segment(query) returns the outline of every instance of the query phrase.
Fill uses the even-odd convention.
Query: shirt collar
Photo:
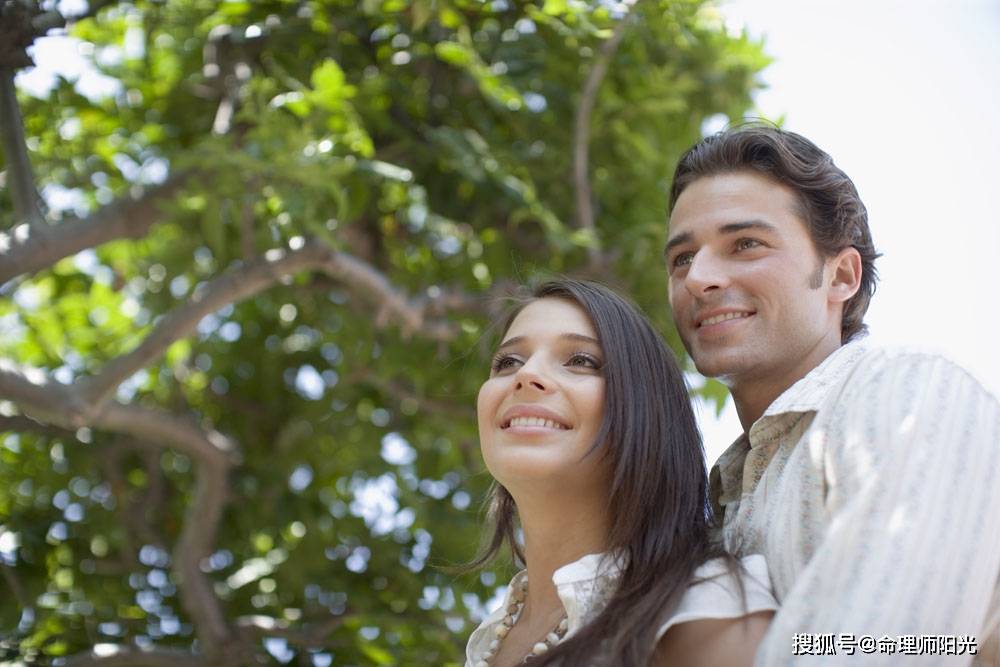
[[[816,412],[833,387],[839,386],[854,367],[858,359],[866,352],[867,348],[862,342],[850,342],[841,346],[827,357],[817,366],[777,397],[765,411],[758,423],[766,418],[792,412]]]
[[[565,601],[566,591],[575,583],[600,579],[618,577],[625,565],[624,556],[616,558],[609,553],[600,553],[588,554],[555,570],[552,576],[552,580],[561,598]],[[513,591],[527,575],[527,570],[521,570],[514,576],[509,585],[501,606],[487,617],[487,622],[500,621],[505,614],[505,609],[510,603]]]
[[[622,558],[614,558],[610,553],[598,553],[586,555],[575,561],[559,568],[553,573],[552,580],[557,588],[565,585],[597,578],[614,577],[619,575],[623,567]]]
[[[841,346],[803,377],[779,395],[751,427],[749,439],[745,433],[740,435],[719,457],[710,474],[710,496],[716,516],[720,516],[724,506],[740,499],[745,459],[753,444],[778,437],[790,427],[791,421],[778,418],[793,413],[816,412],[831,389],[839,385],[853,368],[859,358],[868,350],[862,342],[850,342]]]
[[[624,557],[615,558],[610,553],[597,553],[586,555],[557,569],[553,574],[552,579],[567,615],[570,632],[574,632],[582,624],[589,609],[588,601],[578,599],[574,584],[585,582],[610,582],[619,576],[625,565]],[[521,570],[512,579],[505,594],[502,604],[488,616],[473,634],[466,657],[471,661],[472,646],[480,643],[480,637],[484,632],[492,639],[492,628],[506,616],[506,609],[512,600],[512,592],[527,575],[526,570]]]
[[[709,474],[709,494],[714,515],[721,520],[724,506],[740,500],[744,463],[750,448],[749,442],[745,434],[741,434],[719,457]]]

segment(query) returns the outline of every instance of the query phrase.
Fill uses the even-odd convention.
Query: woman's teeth
[[[538,417],[516,417],[510,420],[508,427],[520,426],[525,427],[540,427],[563,430],[567,429],[567,427],[552,420]]]

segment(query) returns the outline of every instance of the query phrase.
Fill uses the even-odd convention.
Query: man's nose
[[[684,279],[686,289],[693,295],[699,297],[715,290],[726,287],[730,281],[723,261],[712,253],[703,251],[696,253],[692,259]]]

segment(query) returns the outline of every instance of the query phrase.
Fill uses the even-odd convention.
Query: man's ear
[[[860,254],[854,247],[849,246],[827,261],[830,279],[828,294],[832,303],[845,303],[857,293],[860,288],[862,273],[862,266]]]

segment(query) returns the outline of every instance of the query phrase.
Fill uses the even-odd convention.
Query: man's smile
[[[701,317],[696,320],[696,326],[699,328],[721,323],[730,320],[747,318],[755,314],[753,311],[730,311],[712,315],[705,317]]]

